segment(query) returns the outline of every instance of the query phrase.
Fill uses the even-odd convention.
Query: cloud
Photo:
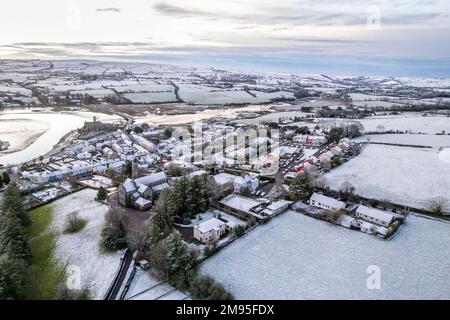
[[[122,9],[114,7],[109,7],[107,8],[97,8],[96,11],[99,12],[112,12],[117,13],[122,11]]]
[[[192,8],[188,8],[172,5],[165,3],[158,3],[153,6],[154,10],[159,13],[165,15],[177,16],[182,17],[197,17],[214,18],[218,18],[221,16],[215,13]]]

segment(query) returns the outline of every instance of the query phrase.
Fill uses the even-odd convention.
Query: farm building
[[[311,197],[309,201],[309,204],[318,208],[324,209],[327,210],[341,210],[345,209],[346,206],[344,202],[336,200],[336,199],[329,197],[316,193],[314,193]]]
[[[369,207],[363,205],[359,205],[355,212],[356,217],[360,218],[369,222],[385,227],[389,227],[392,222],[393,222],[395,218],[394,215],[388,213],[384,211],[373,208],[369,208]]]

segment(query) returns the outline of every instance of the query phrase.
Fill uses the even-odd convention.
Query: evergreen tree
[[[10,183],[5,190],[3,196],[3,201],[0,209],[4,212],[10,211],[14,214],[20,219],[23,226],[29,225],[30,221],[26,213],[24,206],[24,202],[19,189],[15,183]]]
[[[8,185],[9,184],[11,180],[10,181],[10,177],[7,171],[4,171],[2,174],[3,181],[5,185]]]
[[[176,277],[178,275],[183,274],[187,271],[191,269],[195,261],[195,257],[186,244],[183,242],[181,234],[177,230],[168,236],[165,241],[166,251],[167,249],[166,256],[168,263],[168,274],[170,278]]]
[[[149,232],[149,236],[147,242],[147,246],[150,248],[157,244],[157,243],[163,239],[164,235],[164,233],[158,224],[154,223],[151,223],[150,226]]]
[[[292,182],[290,186],[290,188],[291,192],[295,194],[298,199],[304,200],[308,199],[314,191],[314,188],[312,178],[307,172],[303,172],[303,173],[298,174]]]
[[[7,249],[8,250],[3,250],[4,252],[0,257],[0,300],[14,299],[18,300],[26,298],[27,289],[28,271],[28,265],[26,261],[16,255],[11,250]]]
[[[96,200],[101,201],[103,201],[107,199],[108,194],[105,188],[101,187],[100,187],[97,193],[97,197]]]
[[[191,205],[189,201],[189,179],[186,175],[175,181],[173,188],[173,192],[174,202],[176,209],[175,215],[181,218],[189,215],[189,209]]]
[[[3,255],[7,253],[7,252],[14,253],[15,257],[25,260],[29,260],[31,255],[30,251],[25,234],[24,228],[20,219],[10,209],[0,215],[0,254]]]
[[[162,192],[159,198],[153,208],[154,218],[153,216],[152,222],[157,225],[162,232],[166,232],[170,230],[175,216],[176,215],[177,207],[175,202],[175,198],[174,191],[170,189],[166,189],[162,191]]]
[[[106,217],[106,223],[102,231],[102,247],[108,251],[114,251],[127,248],[127,240],[126,223],[125,219],[119,211],[112,209]]]

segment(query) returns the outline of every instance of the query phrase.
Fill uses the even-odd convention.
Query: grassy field
[[[30,217],[32,222],[30,226],[27,230],[27,235],[29,240],[29,244],[32,254],[32,260],[30,270],[30,282],[29,299],[46,300],[54,298],[56,288],[63,278],[64,270],[63,266],[59,265],[54,258],[53,253],[57,237],[57,233],[48,230],[48,226],[51,224],[53,216],[53,209],[51,205],[47,205],[30,212]]]

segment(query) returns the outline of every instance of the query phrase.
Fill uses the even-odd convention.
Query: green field
[[[30,269],[30,282],[29,299],[38,300],[48,300],[54,297],[58,284],[62,281],[64,274],[64,267],[56,261],[53,254],[58,234],[48,228],[52,221],[53,215],[53,209],[51,205],[47,205],[29,212],[32,224],[27,229],[27,233],[29,244],[32,254],[32,259]]]

